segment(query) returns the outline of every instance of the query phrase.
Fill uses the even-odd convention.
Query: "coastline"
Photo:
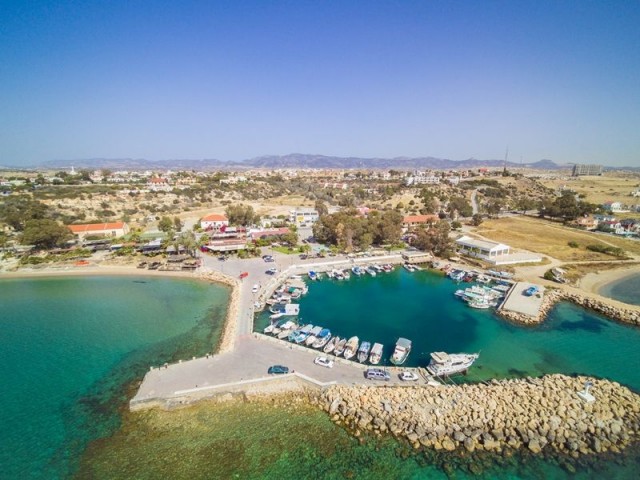
[[[589,273],[579,280],[578,287],[586,292],[601,295],[603,290],[608,286],[612,284],[640,274],[640,268],[634,266],[625,268]]]
[[[215,271],[204,272],[174,271],[151,271],[144,269],[139,269],[132,265],[107,265],[102,264],[85,267],[68,266],[56,268],[47,267],[38,269],[23,269],[11,272],[0,272],[0,281],[4,279],[21,279],[90,276],[117,276],[130,277],[134,276],[183,278],[201,281],[211,282],[230,287],[229,300],[221,335],[217,345],[212,345],[212,351],[216,353],[222,353],[233,349],[236,330],[236,320],[240,309],[239,294],[240,287],[238,281],[231,277]]]

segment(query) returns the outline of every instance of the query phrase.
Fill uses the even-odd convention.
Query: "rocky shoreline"
[[[614,320],[631,325],[640,326],[640,309],[629,307],[620,307],[612,305],[608,302],[599,299],[562,289],[552,289],[548,288],[545,292],[541,307],[536,316],[529,316],[521,313],[498,309],[497,312],[500,316],[516,323],[528,325],[535,325],[544,321],[548,313],[557,302],[562,300],[569,301],[577,305],[604,315]]]
[[[367,432],[377,434],[389,433],[408,442],[416,449],[471,452],[478,451],[499,452],[524,449],[533,454],[550,452],[568,455],[575,458],[588,454],[620,451],[640,438],[640,397],[618,383],[605,380],[593,380],[592,392],[597,400],[589,405],[577,396],[587,378],[583,377],[574,378],[563,375],[550,375],[540,378],[493,381],[487,384],[467,384],[456,386],[426,387],[367,387],[332,386],[323,391],[318,398],[319,406],[327,412],[335,423],[347,427],[357,437]]]

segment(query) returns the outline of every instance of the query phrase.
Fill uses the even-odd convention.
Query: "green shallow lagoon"
[[[0,424],[3,428],[0,444],[0,479],[46,479],[67,478],[75,468],[81,453],[91,440],[113,432],[119,425],[119,410],[127,400],[126,385],[142,377],[150,365],[212,351],[225,315],[229,292],[226,288],[192,280],[145,277],[111,277],[92,276],[42,279],[13,279],[0,281],[0,349],[3,353],[0,365],[0,382],[4,394],[0,402]]]

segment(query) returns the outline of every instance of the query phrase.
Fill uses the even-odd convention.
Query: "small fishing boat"
[[[334,355],[339,356],[343,354],[346,346],[347,340],[348,339],[344,338],[336,342],[336,344],[334,348]]]
[[[338,270],[336,270],[334,274],[334,278],[337,280],[344,280],[345,278],[344,274],[342,271]]]
[[[373,267],[376,271],[377,273],[381,273],[384,272],[384,268],[380,265],[378,264],[374,264]]]
[[[336,345],[341,341],[340,337],[336,336],[337,337],[332,337],[328,343],[324,346],[323,351],[323,352],[328,354],[334,352]]]
[[[358,350],[357,354],[357,358],[360,363],[364,363],[368,359],[370,350],[371,348],[371,343],[366,341],[363,341]]]
[[[345,346],[343,355],[345,359],[351,359],[356,353],[358,349],[359,342],[359,338],[356,336],[352,336],[347,342]]]
[[[296,330],[294,332],[293,341],[298,344],[304,342],[308,337],[311,331],[314,327],[312,324],[308,324],[301,328],[302,329]]]
[[[364,274],[365,273],[361,267],[356,265],[354,265],[351,269],[352,273],[357,276],[360,276]]]
[[[349,280],[351,276],[348,269],[343,271],[343,276],[345,280]]]
[[[410,340],[400,337],[396,343],[394,351],[390,360],[395,365],[402,365],[406,360],[411,350],[412,344]]]
[[[319,278],[318,277],[315,271],[309,271],[308,274],[309,278],[313,281],[315,281]]]
[[[468,301],[468,305],[473,308],[478,309],[488,309],[497,305],[497,302],[493,301],[488,300],[490,299],[484,298],[478,298],[476,299],[472,299]]]
[[[369,360],[371,364],[375,365],[379,364],[380,361],[382,357],[383,349],[383,345],[379,343],[374,343],[373,347],[371,349]]]
[[[332,335],[329,329],[324,329],[320,331],[320,332],[317,336],[316,340],[312,345],[313,348],[322,349],[330,340],[332,336]]]
[[[318,326],[316,326],[310,331],[308,336],[305,340],[305,345],[310,346],[315,342],[318,336],[323,329],[322,327]]]
[[[406,270],[412,273],[415,271],[415,267],[412,264],[406,263],[402,265]]]
[[[366,272],[370,275],[374,277],[377,275],[375,268],[374,268],[371,266],[367,266],[365,269]]]

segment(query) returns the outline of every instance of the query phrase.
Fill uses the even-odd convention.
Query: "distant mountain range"
[[[178,170],[200,170],[262,168],[274,169],[283,168],[351,169],[463,169],[487,167],[503,167],[504,160],[481,160],[473,158],[459,161],[432,157],[415,157],[375,158],[343,157],[293,153],[280,156],[273,155],[257,157],[237,162],[223,161],[214,159],[186,160],[179,159],[155,161],[143,159],[110,159],[102,158],[48,161],[36,167],[45,169],[68,168],[72,166],[77,169],[144,170],[173,169]],[[551,170],[570,168],[570,165],[560,165],[550,160],[541,160],[533,163],[519,163],[507,162],[507,167],[524,167],[536,169]]]

